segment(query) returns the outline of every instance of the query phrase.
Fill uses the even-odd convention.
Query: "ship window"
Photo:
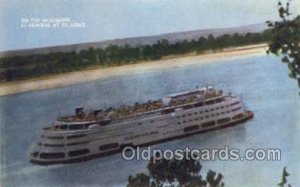
[[[232,119],[236,119],[244,117],[243,116],[243,114],[237,114],[239,115],[234,115],[236,116],[232,117]]]
[[[214,101],[217,103],[222,102],[224,100],[221,98],[219,98]]]
[[[30,154],[33,156],[34,157],[38,157],[39,152],[34,152]]]
[[[231,106],[239,104],[241,102],[236,102],[229,105],[231,105]]]
[[[197,112],[194,112],[194,115],[197,115]]]
[[[92,123],[87,123],[89,124],[85,124],[84,127],[85,129],[90,128],[88,127],[94,124]]]
[[[141,121],[140,123],[139,121],[138,125],[142,125]]]
[[[232,112],[236,111],[242,108],[240,107],[237,108],[232,110]]]
[[[206,118],[210,117],[208,116],[208,115],[204,117]]]
[[[181,108],[186,109],[190,109],[194,107],[191,105],[186,105]]]
[[[189,113],[188,116],[191,116],[193,114]]]
[[[102,120],[104,121],[100,121],[99,123],[101,126],[105,126],[109,124],[110,122],[110,120]]]
[[[186,123],[185,119],[183,122],[184,123]]]
[[[203,106],[203,103],[201,102],[199,102],[193,105],[196,107],[200,107]]]
[[[190,119],[188,120],[191,122],[194,120]]]
[[[214,111],[214,109],[210,109],[210,111]]]
[[[209,100],[211,101],[206,101],[205,104],[210,105],[215,103],[214,100]]]
[[[216,107],[216,110],[220,109],[218,108],[220,107]]]
[[[210,127],[215,125],[215,121],[211,121],[209,122],[203,123],[202,126],[204,128]]]
[[[90,153],[89,149],[81,149],[79,150],[71,151],[67,154],[72,157],[77,156],[78,156]]]
[[[196,121],[198,121],[198,118],[195,118]]]
[[[212,117],[216,115],[214,114],[211,115]]]
[[[174,112],[176,110],[173,108],[168,108],[170,109],[166,109],[161,112],[162,114],[166,114]]]
[[[56,153],[42,153],[40,154],[40,158],[45,159],[55,159],[64,158],[65,156],[65,154],[60,152]]]
[[[49,147],[64,147],[64,144],[44,144],[44,146]]]
[[[186,115],[182,115],[182,117],[186,117]]]
[[[153,123],[154,121],[155,120],[151,120],[150,123]]]
[[[221,106],[221,109],[225,108],[223,107],[225,106]]]
[[[99,150],[103,151],[106,150],[111,149],[118,148],[118,143],[110,143],[112,144],[108,144],[100,146],[99,145]]]
[[[179,121],[177,124],[181,124]]]
[[[208,112],[208,110],[205,110],[205,112]]]
[[[60,128],[62,130],[67,130],[68,126],[66,125],[61,125]]]
[[[40,146],[44,145],[40,142],[37,144]]]
[[[73,143],[68,143],[67,146],[80,145],[89,143],[87,142],[75,142]]]
[[[221,118],[223,119],[219,119],[217,122],[220,124],[220,123],[224,123],[230,121],[230,118]]]
[[[88,135],[83,134],[80,134],[76,135],[68,136],[67,139],[79,138],[87,136]]]
[[[197,125],[193,125],[191,126],[185,127],[183,131],[186,132],[195,131],[193,130],[198,130],[199,128],[199,126]]]
[[[46,138],[51,139],[63,139],[63,136],[46,136]]]
[[[80,124],[76,125],[70,125],[69,128],[71,130],[76,130],[81,129],[84,127]]]

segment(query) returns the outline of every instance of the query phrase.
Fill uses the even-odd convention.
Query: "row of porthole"
[[[202,128],[206,128],[212,126],[214,126],[216,123],[215,121],[211,121],[207,122],[200,124],[202,127]],[[191,125],[193,126],[186,127],[185,126],[184,131],[192,131],[194,128],[195,130],[199,128],[199,126],[197,125]],[[223,118],[218,120],[217,119],[217,123],[220,124],[228,122],[232,119],[230,118]]]
[[[48,143],[42,144],[40,141],[38,144],[39,146],[52,147],[60,147],[69,146],[80,145],[90,143],[87,141],[83,142],[77,142],[65,144],[46,144]]]
[[[188,113],[190,114],[184,114],[181,116],[177,116],[177,118],[184,117],[188,116],[186,115],[191,116],[192,114],[193,113]],[[193,114],[196,115],[199,113],[200,114],[204,113],[202,112],[204,111],[200,111],[198,112],[194,112]],[[204,112],[214,111],[215,109],[211,109],[209,110],[205,110]],[[217,111],[219,108],[218,106],[216,109]],[[229,105],[224,106],[226,107],[229,107]],[[225,108],[223,106],[221,108],[220,106],[221,109]],[[220,113],[222,114],[225,112]],[[229,113],[229,112],[230,111],[226,112]],[[218,112],[217,114],[219,114]]]
[[[189,109],[195,107],[200,107],[204,105],[211,105],[217,103],[219,103],[225,100],[222,98],[218,98],[218,99],[206,101],[204,102],[199,102],[192,105],[186,105],[181,108],[185,109]]]
[[[189,119],[190,122],[194,120],[196,121],[201,120],[205,118],[209,118],[209,115],[204,116],[206,117],[202,117],[191,119]],[[226,111],[228,112],[225,112],[213,114],[212,113],[211,117],[222,115],[220,114],[230,113],[230,111]],[[184,123],[188,122],[185,120],[184,120],[182,122]],[[180,122],[179,122],[177,123],[180,124],[182,123]]]
[[[31,154],[33,157],[37,157],[40,156],[40,158],[45,159],[58,159],[63,158],[65,157],[65,153],[60,152],[54,153],[43,153],[35,152]],[[90,150],[88,149],[79,149],[81,150],[70,151],[68,154],[68,156],[72,157],[84,155],[90,153]],[[118,143],[112,143],[114,144],[110,144],[99,146],[99,150],[103,151],[106,150],[111,149],[118,148]]]
[[[53,139],[64,139],[64,137],[62,136],[47,136],[43,135],[40,137],[44,138]],[[68,139],[79,138],[87,136],[86,134],[79,134],[77,135],[73,135],[66,137]]]

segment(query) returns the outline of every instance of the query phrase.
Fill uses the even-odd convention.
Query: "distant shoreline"
[[[103,79],[107,79],[113,77],[123,75],[127,75],[138,72],[141,73],[146,71],[163,70],[174,68],[182,66],[191,65],[201,63],[201,64],[210,63],[220,59],[225,59],[242,56],[247,56],[261,54],[265,53],[268,44],[258,44],[256,45],[251,45],[239,47],[226,48],[219,52],[207,52],[203,54],[190,54],[179,56],[171,56],[164,58],[160,60],[149,62],[141,62],[133,64],[93,69],[84,70],[73,72],[55,75],[51,75],[38,78],[31,79],[19,81],[0,83],[0,96],[8,95],[27,92],[41,90],[63,87],[65,86],[83,83],[95,80]],[[189,61],[189,59],[193,59],[193,61]]]

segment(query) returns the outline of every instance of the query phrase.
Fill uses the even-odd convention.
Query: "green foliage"
[[[143,173],[139,173],[134,177],[130,175],[128,179],[127,187],[189,187],[224,187],[225,185],[222,181],[223,175],[219,173],[219,174],[211,170],[208,171],[206,175],[206,180],[203,179],[200,173],[202,167],[198,161],[190,159],[186,159],[189,157],[185,157],[182,159],[175,159],[175,156],[173,159],[169,160],[162,158],[154,161],[152,157],[147,167],[149,174]],[[292,187],[288,182],[287,178],[290,174],[287,172],[286,167],[284,167],[282,173],[281,181],[278,184],[279,187]]]
[[[267,20],[267,23],[270,29],[271,35],[271,41],[269,47],[268,53],[272,53],[276,55],[282,55],[282,59],[281,59],[283,63],[287,63],[290,71],[289,76],[294,79],[298,80],[298,85],[300,88],[300,15],[294,17],[289,13],[290,0],[286,0],[285,3],[279,0],[278,3],[278,13],[281,20],[273,22]]]
[[[130,176],[128,182],[127,187],[143,186],[146,187],[160,187],[164,186],[183,187],[208,187],[206,186],[215,187],[220,187],[225,185],[221,181],[223,177],[221,174],[217,174],[210,170],[207,174],[207,180],[204,180],[200,173],[202,167],[198,161],[192,159],[188,159],[189,157],[185,157],[181,159],[173,158],[169,160],[164,158],[157,160],[156,158],[155,162],[152,157],[147,167],[149,174],[141,173],[138,174],[134,177]]]
[[[157,180],[163,182],[173,183],[177,180],[180,185],[181,183],[181,185],[186,183],[199,173],[201,167],[200,163],[193,160],[189,160],[185,159],[179,160],[174,159],[170,160],[165,159],[161,159],[154,162],[150,161],[148,165],[148,169],[150,173],[151,176]]]
[[[143,61],[158,60],[166,56],[173,55],[180,55],[190,53],[203,53],[204,51],[211,50],[213,51],[222,49],[225,47],[238,46],[250,44],[255,44],[265,42],[270,39],[270,32],[261,33],[248,33],[244,35],[235,34],[233,35],[226,35],[215,37],[210,34],[207,38],[201,37],[197,40],[186,41],[188,40],[174,42],[172,43],[165,39],[157,42],[151,45],[143,45],[133,46],[127,45],[121,46],[115,45],[111,45],[104,49],[98,48],[99,49],[91,48],[77,52],[61,52],[45,54],[39,54],[24,56],[15,56],[3,58],[0,59],[0,81],[11,81],[43,76],[44,75],[55,74],[80,70],[93,67],[94,66],[110,66],[128,64],[143,60]]]
[[[286,171],[286,167],[283,168],[282,177],[280,183],[277,185],[280,187],[284,187],[285,185],[286,183],[287,185],[287,178],[289,175],[290,174]],[[290,186],[292,185],[288,184],[289,187],[292,187]]]
[[[222,174],[218,174],[217,176],[216,172],[215,172],[211,170],[209,170],[207,174],[207,175],[206,179],[208,183],[209,183],[211,187],[218,187],[220,183],[222,187],[223,185],[224,187],[224,183],[221,183],[222,178],[223,180],[223,176]]]
[[[151,187],[150,177],[143,173],[140,173],[136,175],[136,177],[129,176],[129,180],[128,178],[129,184],[126,186],[129,187]]]

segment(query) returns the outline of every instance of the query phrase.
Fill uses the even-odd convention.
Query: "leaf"
[[[286,56],[285,56],[281,59],[283,63],[289,63],[290,61],[288,57]]]
[[[285,18],[284,13],[285,15],[285,9],[282,7],[281,7],[278,9],[280,18]]]

